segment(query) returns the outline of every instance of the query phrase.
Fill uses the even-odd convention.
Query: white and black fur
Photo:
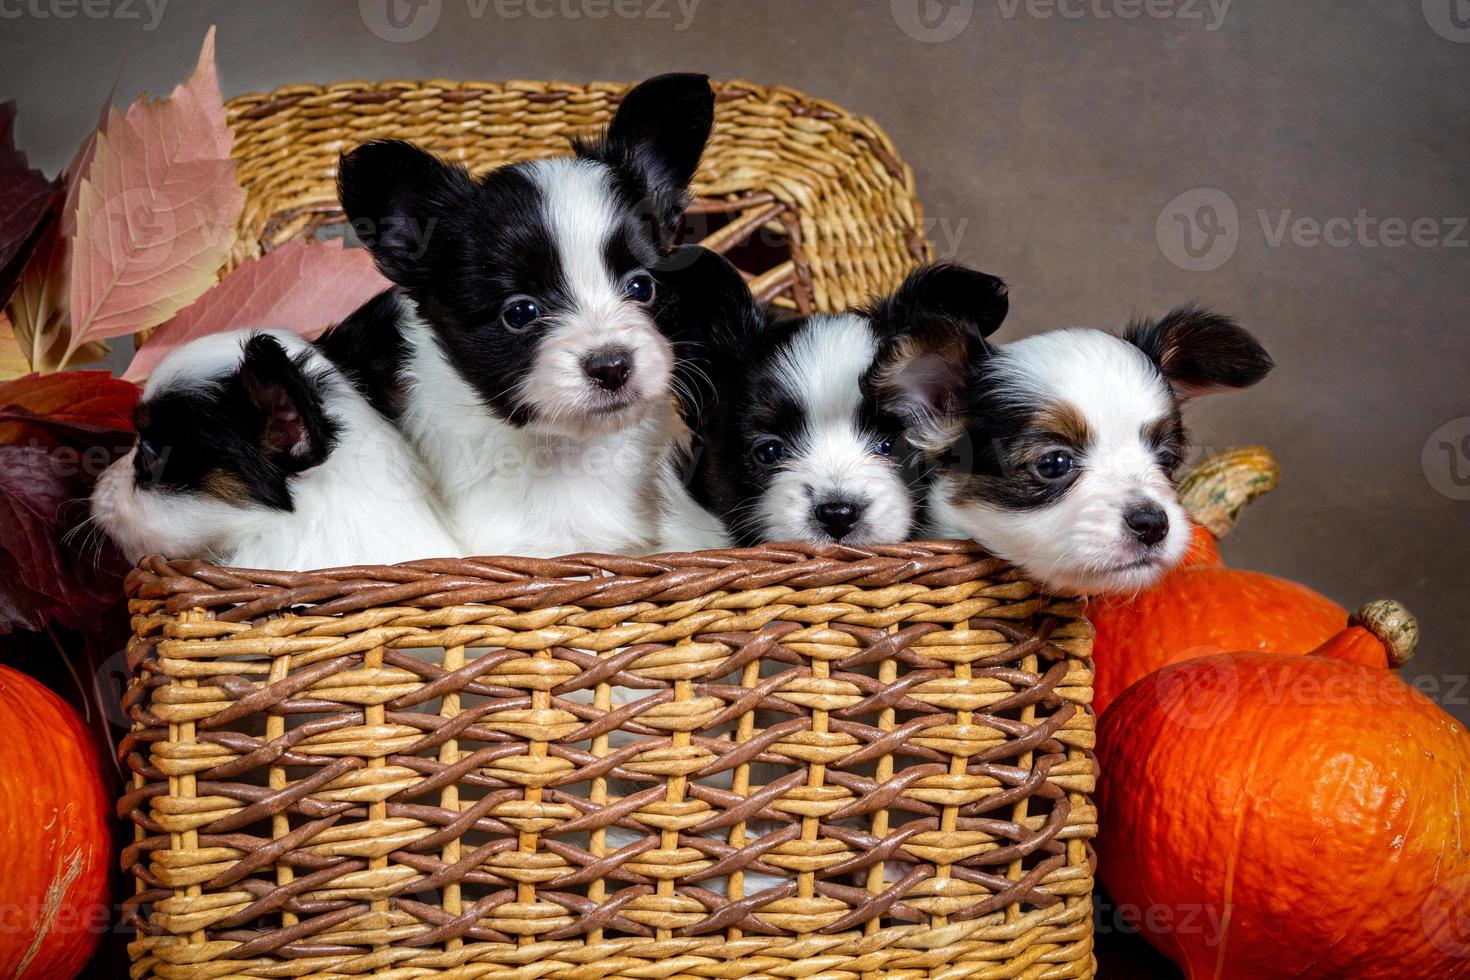
[[[1121,337],[1097,330],[1069,329],[1037,335],[1005,345],[972,366],[964,433],[946,441],[942,454],[947,470],[931,487],[930,513],[936,535],[972,537],[1052,592],[1066,594],[1131,593],[1148,586],[1182,559],[1190,539],[1190,522],[1177,497],[1173,474],[1188,447],[1180,407],[1191,398],[1217,391],[1246,388],[1260,381],[1274,365],[1262,345],[1228,318],[1189,305],[1155,320],[1136,320]]]
[[[455,545],[438,515],[433,495],[407,443],[333,364],[305,340],[291,333],[242,331],[204,337],[169,354],[151,374],[135,412],[137,443],[101,475],[91,497],[92,517],[134,562],[146,555],[199,558],[223,565],[292,570],[396,562],[454,554]]]
[[[1005,284],[991,276],[949,264],[918,269],[891,295],[861,310],[779,321],[746,313],[724,331],[725,355],[708,358],[715,396],[713,403],[696,413],[696,453],[692,483],[693,497],[720,520],[727,537],[736,544],[794,540],[860,545],[908,540],[925,521],[927,468],[910,443],[911,435],[956,410],[966,364],[982,350],[985,338],[1004,318],[1007,306]],[[730,296],[728,309],[741,310],[738,296]]]
[[[672,402],[681,341],[659,327],[659,310],[667,301],[654,280],[655,269],[666,259],[713,119],[713,94],[705,75],[664,75],[630,89],[603,137],[575,142],[575,155],[503,166],[478,178],[406,142],[382,141],[365,144],[342,157],[338,188],[349,221],[395,288],[368,303],[319,342],[402,428],[425,461],[462,548],[476,554],[554,555],[589,550],[634,553],[652,550],[660,505],[659,463],[685,431]]]

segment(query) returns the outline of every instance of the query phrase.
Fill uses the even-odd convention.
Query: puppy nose
[[[1167,515],[1161,507],[1152,502],[1135,506],[1126,512],[1124,518],[1127,525],[1135,534],[1139,541],[1146,545],[1156,544],[1164,538],[1168,531],[1169,524]]]
[[[861,515],[861,507],[848,501],[833,501],[816,505],[814,512],[817,520],[834,540],[839,540],[847,534],[857,522]]]
[[[610,392],[615,392],[624,386],[631,372],[633,360],[631,352],[625,348],[606,348],[587,355],[582,362],[583,371],[596,386]]]

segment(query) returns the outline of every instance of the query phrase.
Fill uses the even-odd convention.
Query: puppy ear
[[[276,338],[266,334],[255,334],[247,340],[238,378],[244,394],[259,421],[257,432],[258,445],[264,455],[285,472],[296,473],[320,464],[331,451],[335,435],[335,424],[325,415],[316,386]]]
[[[574,149],[579,156],[604,162],[635,183],[635,190],[650,202],[666,233],[672,232],[689,200],[688,188],[699,163],[714,122],[714,94],[706,74],[672,73],[653,77],[627,91],[607,130],[601,137],[574,140]]]
[[[464,167],[446,163],[413,144],[402,140],[377,140],[360,145],[339,159],[338,196],[356,235],[370,251],[381,272],[393,283],[412,290],[428,283],[426,256],[430,238],[441,216],[460,206],[472,188],[472,181]]]
[[[657,284],[657,323],[675,346],[678,402],[686,422],[697,429],[703,414],[715,410],[727,380],[737,377],[741,366],[747,363],[766,326],[766,310],[753,296],[739,270],[721,255],[700,245],[684,245],[660,260],[652,270]]]
[[[1153,362],[1181,400],[1221,391],[1250,387],[1265,377],[1275,364],[1260,343],[1228,317],[1194,306],[1185,306],[1174,310],[1156,320],[1137,320],[1128,327],[1124,338],[1143,351]]]
[[[962,426],[967,392],[975,367],[989,356],[990,348],[984,339],[1002,323],[1008,310],[1008,291],[1002,279],[955,265],[943,264],[918,269],[890,296],[867,311],[881,340],[877,369],[873,374],[878,402],[905,422],[910,441],[926,449],[941,449],[957,437]]]
[[[653,269],[660,299],[657,321],[676,343],[687,341],[695,343],[713,357],[735,357],[748,352],[765,326],[765,310],[754,297],[739,270],[723,256],[703,246],[691,244],[678,247],[661,259]]]
[[[878,403],[902,421],[910,442],[922,449],[937,450],[952,444],[963,428],[965,405],[972,365],[989,354],[984,340],[956,335],[946,338],[930,335],[900,337],[879,354],[878,368],[873,374]]]
[[[1008,313],[1008,288],[1000,278],[953,264],[942,263],[923,267],[910,274],[891,297],[879,304],[892,324],[900,330],[912,329],[913,325],[950,321],[952,325],[969,329],[982,338],[987,337],[999,327]]]

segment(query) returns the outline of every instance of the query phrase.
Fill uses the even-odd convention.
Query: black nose
[[[835,501],[819,504],[814,509],[815,518],[834,540],[839,540],[850,532],[861,516],[861,507],[853,503],[845,501]]]
[[[583,359],[582,366],[585,373],[595,385],[609,392],[615,392],[624,386],[631,372],[633,360],[631,352],[624,348],[608,348],[592,353]]]
[[[1127,525],[1135,534],[1139,541],[1147,545],[1156,544],[1166,536],[1169,524],[1167,514],[1157,504],[1148,503],[1138,505],[1127,511],[1124,518]]]

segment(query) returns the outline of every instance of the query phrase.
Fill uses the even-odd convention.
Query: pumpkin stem
[[[1178,483],[1181,502],[1196,523],[1206,528],[1218,539],[1224,538],[1234,527],[1242,509],[1253,500],[1275,488],[1279,479],[1279,466],[1270,451],[1258,445],[1232,448],[1211,456],[1189,467],[1180,475]]]
[[[1414,652],[1419,638],[1419,627],[1416,618],[1399,602],[1389,599],[1371,601],[1353,613],[1349,620],[1350,624],[1367,629],[1382,643],[1391,667],[1397,668],[1406,664]]]
[[[1379,600],[1367,604],[1349,617],[1347,626],[1313,651],[1313,655],[1359,664],[1378,669],[1397,669],[1408,661],[1417,643],[1419,631],[1416,619],[1398,602],[1391,600]]]

